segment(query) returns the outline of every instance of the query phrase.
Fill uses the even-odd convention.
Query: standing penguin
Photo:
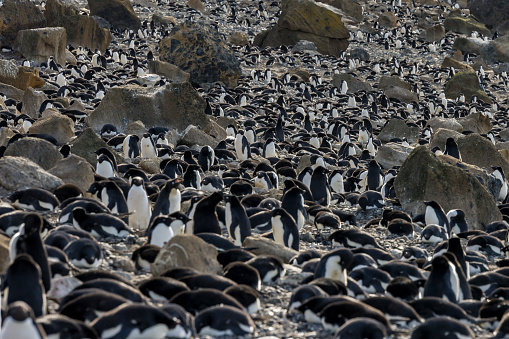
[[[150,202],[143,184],[144,184],[142,177],[133,177],[131,187],[128,194],[127,202],[129,213],[129,226],[135,229],[147,229],[149,225],[151,216],[151,209]]]
[[[124,138],[123,143],[123,149],[124,157],[128,159],[133,159],[140,156],[140,152],[138,144],[139,138],[138,136],[134,135],[129,135]]]
[[[436,224],[444,227],[449,236],[451,233],[449,222],[445,213],[441,206],[435,201],[425,201],[424,204],[426,205],[425,216],[425,221],[426,225]]]
[[[460,209],[455,209],[449,211],[446,216],[448,220],[450,226],[451,232],[457,234],[459,233],[468,231],[468,227],[467,223],[465,219],[465,213]]]
[[[110,210],[114,214],[127,214],[129,211],[125,197],[122,191],[117,184],[113,181],[103,181],[100,196],[102,201]]]
[[[198,163],[201,167],[202,171],[206,172],[210,170],[215,161],[215,153],[213,149],[209,146],[203,146],[201,150],[200,151],[198,158]]]
[[[331,195],[327,176],[328,170],[322,166],[318,166],[313,172],[310,183],[310,188],[314,201],[320,205],[328,207],[330,203],[331,199]]]
[[[153,245],[161,247],[170,240],[174,235],[173,229],[169,226],[175,218],[163,215],[155,217],[151,223],[150,227],[147,229],[148,237],[147,243]]]
[[[502,185],[499,194],[497,198],[498,201],[505,201],[506,198],[509,190],[508,188],[508,184],[505,177],[503,170],[500,166],[493,166],[492,169],[494,170],[492,173],[493,176],[500,181]]]
[[[45,339],[46,337],[45,333],[41,325],[37,324],[33,310],[28,304],[22,301],[16,301],[8,306],[5,316],[4,323],[1,330],[3,339],[19,339],[23,338],[38,339]]]
[[[310,166],[303,168],[302,170],[299,174],[298,176],[298,180],[308,187],[308,189],[310,189],[311,183],[311,179],[313,171],[312,167]]]
[[[271,221],[274,239],[275,242],[298,251],[299,251],[299,243],[300,239],[299,234],[299,230],[295,221],[291,215],[285,210],[281,208],[277,208],[271,211]]]
[[[153,158],[157,156],[156,148],[155,143],[150,133],[144,133],[142,138],[141,139],[140,143],[141,147],[141,157],[144,158]]]
[[[305,191],[297,186],[293,186],[285,192],[282,198],[281,203],[281,208],[285,209],[294,219],[300,232],[307,219],[307,213],[304,204],[304,193]]]
[[[265,143],[263,149],[263,157],[266,158],[277,158],[278,156],[277,152],[276,151],[276,147],[275,142],[273,138],[268,138]]]
[[[193,227],[189,231],[189,233],[194,234],[205,233],[207,232],[212,233],[221,234],[221,227],[220,227],[216,211],[216,207],[218,203],[222,200],[222,193],[215,192],[210,195],[201,199],[197,202],[195,206],[193,215],[188,216],[193,219],[193,222],[188,224]]]
[[[424,297],[433,297],[444,298],[454,303],[458,302],[459,290],[459,280],[454,265],[444,256],[439,256],[433,259],[431,271],[424,287]]]
[[[183,185],[186,187],[192,187],[196,189],[201,189],[201,182],[202,180],[200,172],[200,166],[196,164],[192,164],[187,167],[187,168],[183,176]]]
[[[111,159],[107,156],[103,154],[99,155],[101,156],[98,156],[96,168],[96,174],[103,177],[107,178],[114,177],[115,175],[115,171],[114,166]]]
[[[345,192],[344,185],[344,181],[341,170],[335,170],[330,174],[329,179],[329,184],[332,190],[336,193],[340,194],[344,194]]]
[[[244,206],[240,202],[236,195],[225,195],[224,200],[226,205],[225,208],[225,221],[230,237],[234,240],[234,244],[241,247],[245,238],[251,235],[251,225],[249,219],[247,215]]]
[[[175,212],[179,212],[181,208],[181,193],[179,187],[182,182],[182,179],[178,178],[176,179],[168,180],[164,186],[159,193],[157,200],[154,206],[153,212],[151,218],[151,223],[154,218],[160,215],[166,215],[171,214]]]
[[[376,160],[371,160],[368,165],[367,182],[367,188],[368,190],[379,191],[384,179],[383,173],[380,166]]]
[[[244,161],[251,158],[251,154],[249,142],[248,141],[244,134],[244,130],[239,130],[239,131],[236,136],[234,144],[235,144],[235,149],[238,161]]]
[[[458,159],[460,161],[462,161],[461,155],[457,144],[453,137],[449,137],[446,141],[445,149],[444,154],[451,156]]]

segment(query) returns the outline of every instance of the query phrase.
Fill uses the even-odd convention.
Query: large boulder
[[[341,15],[337,10],[330,6],[306,0],[283,0],[281,3],[281,14],[276,24],[272,29],[263,32],[257,35],[254,40],[254,44],[263,48],[268,46],[277,47],[283,45],[294,45],[301,40],[305,40],[313,42],[320,53],[329,55],[338,56],[347,49],[348,45],[349,32],[341,20]]]
[[[79,8],[61,0],[48,0],[45,7],[45,16],[49,27],[64,27],[67,34],[67,43],[77,47],[78,46],[86,47],[93,51],[96,49],[104,53],[108,47],[112,39],[112,34],[108,29],[102,28],[94,17],[80,13]]]
[[[184,234],[175,236],[161,248],[154,262],[151,266],[151,271],[154,276],[159,276],[167,270],[171,268],[184,267],[191,267],[203,273],[210,274],[221,274],[222,268],[217,259],[217,249],[212,245],[206,242],[197,236]]]
[[[509,2],[506,0],[468,0],[468,6],[470,13],[478,19],[478,20],[486,25],[486,27],[494,31],[505,32],[509,32],[509,19],[506,14],[509,13]]]
[[[464,37],[458,36],[455,40],[453,44],[453,48],[460,51],[465,52],[480,54],[482,50],[483,50],[490,44],[482,39],[470,37]]]
[[[92,165],[83,158],[73,154],[61,160],[54,165],[48,172],[63,180],[65,183],[74,184],[78,186],[83,192],[87,191],[90,186],[94,181],[94,171]]]
[[[205,112],[206,102],[189,83],[172,83],[165,87],[153,88],[147,88],[131,85],[111,88],[95,111],[90,114],[86,121],[88,125],[98,132],[104,124],[110,123],[116,126],[121,132],[125,132],[129,123],[139,120],[147,127],[162,126],[183,130],[190,124],[201,127],[207,133],[210,128],[210,121]]]
[[[394,182],[396,193],[404,210],[415,216],[425,212],[424,201],[435,200],[447,211],[453,209],[461,209],[465,211],[467,223],[471,229],[482,229],[493,221],[501,220],[502,216],[492,196],[476,177],[463,169],[437,157],[424,146],[418,146],[410,155],[402,166]]]
[[[60,114],[53,114],[51,115],[45,116],[36,120],[30,128],[29,132],[32,133],[43,134],[47,134],[53,136],[57,141],[61,145],[65,144],[71,140],[75,136],[74,131],[74,123],[72,119],[64,115]]]
[[[332,85],[338,88],[341,88],[341,83],[344,79],[347,83],[348,87],[348,93],[355,93],[360,90],[363,90],[370,93],[373,89],[369,83],[364,81],[360,80],[348,73],[340,73],[338,74],[334,74],[332,80]]]
[[[478,21],[472,17],[463,17],[459,11],[452,11],[450,15],[446,18],[444,22],[444,26],[446,31],[452,31],[458,33],[469,35],[473,32],[476,31],[486,36],[490,36],[490,31],[486,27],[486,26]]]
[[[505,63],[509,62],[509,34],[505,34],[489,42],[489,44],[483,48],[480,52],[481,56],[486,62],[493,63],[497,62],[501,63]]]
[[[27,0],[4,0],[0,9],[0,33],[3,38],[5,44],[12,44],[16,38],[18,31],[26,29],[41,28],[46,26],[46,21],[44,16],[41,11],[35,3],[35,2]]]
[[[17,88],[23,91],[30,87],[36,88],[40,88],[44,86],[45,82],[42,78],[39,77],[39,70],[35,68],[31,67],[23,66],[18,66],[11,60],[0,60],[0,82]]]
[[[384,169],[389,169],[395,166],[401,166],[409,155],[413,150],[413,147],[406,146],[396,143],[391,142],[381,146],[378,150],[376,154],[375,159]]]
[[[107,148],[115,156],[117,163],[121,163],[125,160],[116,152],[102,139],[90,128],[86,128],[74,139],[68,144],[71,146],[71,153],[79,156],[83,158],[88,161],[91,165],[96,166],[97,160],[97,156],[94,152],[101,148]]]
[[[456,121],[462,125],[464,131],[468,131],[477,133],[481,134],[485,134],[492,130],[493,126],[489,116],[483,114],[478,112],[479,113],[472,113],[465,117],[460,118]]]
[[[379,82],[378,88],[384,90],[385,95],[389,98],[393,98],[406,103],[410,103],[414,101],[418,101],[418,97],[416,93],[412,92],[412,85],[402,80],[397,76],[382,76]]]
[[[448,56],[446,56],[443,61],[441,67],[442,68],[453,68],[456,70],[468,70],[473,71],[473,68],[469,65],[468,65]]]
[[[5,157],[0,158],[0,173],[3,173],[0,177],[0,192],[3,197],[6,193],[28,188],[40,188],[52,191],[64,183],[63,181],[57,177],[48,173],[42,168],[28,159],[21,157],[3,156]]]
[[[431,127],[433,131],[437,131],[441,128],[443,129],[452,130],[460,133],[463,132],[463,127],[456,119],[452,118],[435,117],[430,119],[427,122],[427,126]]]
[[[469,70],[465,70],[457,73],[446,83],[444,91],[447,99],[456,99],[460,94],[464,94],[467,101],[470,101],[473,95],[477,95],[479,99],[485,102],[490,103],[492,102],[491,98],[481,89],[479,81],[477,74],[473,71]]]
[[[241,74],[240,62],[216,30],[210,27],[198,24],[186,23],[175,27],[169,36],[160,41],[160,60],[171,63],[190,74],[190,82],[197,84],[206,84],[220,81],[229,87],[235,87]]]
[[[90,15],[102,17],[110,23],[113,27],[121,29],[138,29],[141,25],[141,21],[136,14],[130,0],[88,0],[88,4],[90,11]]]
[[[435,42],[439,41],[443,38],[445,37],[445,29],[443,25],[441,24],[437,24],[427,28],[423,31],[422,31],[420,36],[429,42]]]
[[[377,138],[383,142],[388,142],[392,139],[397,138],[401,139],[406,138],[410,144],[417,141],[419,137],[419,128],[417,127],[408,126],[405,121],[399,118],[392,118],[383,128],[379,134]]]
[[[51,168],[63,157],[55,145],[41,138],[24,137],[8,146],[5,152],[5,156],[20,157],[27,158],[45,170],[47,170]]]
[[[33,89],[32,87],[29,87],[24,93],[22,100],[23,104],[21,111],[21,113],[26,114],[32,118],[35,119],[39,118],[40,114],[39,110],[44,101],[48,99],[47,95],[42,91]]]
[[[171,64],[167,62],[156,60],[152,60],[148,62],[148,68],[150,73],[157,74],[164,77],[168,80],[174,82],[188,82],[190,78],[190,73],[183,71],[175,65]]]
[[[38,66],[42,63],[47,61],[50,56],[54,57],[55,61],[60,64],[65,65],[66,57],[66,49],[67,41],[65,28],[61,27],[51,27],[49,28],[40,28],[24,30],[19,31],[13,46],[15,50],[19,51],[26,59],[32,61],[34,65]]]
[[[333,7],[338,9],[346,15],[354,19],[359,22],[363,20],[363,11],[362,6],[358,3],[352,0],[320,0],[318,1],[329,5]]]
[[[398,23],[399,19],[398,18],[393,12],[388,11],[380,14],[378,18],[378,23],[381,27],[392,28],[396,27]]]

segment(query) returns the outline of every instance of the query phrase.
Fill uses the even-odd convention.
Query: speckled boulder
[[[24,91],[29,87],[38,88],[44,86],[45,82],[42,78],[39,77],[39,70],[35,68],[24,66],[17,66],[13,61],[9,60],[0,60],[0,82],[15,87]]]
[[[43,168],[43,169],[47,170],[53,167],[62,157],[57,147],[51,143],[43,139],[31,137],[25,137],[8,146],[5,152],[5,156],[22,157],[27,158]]]
[[[509,32],[509,21],[507,15],[509,11],[509,2],[506,0],[468,0],[468,7],[470,10],[471,14],[475,16],[478,20],[485,24],[489,29],[496,30],[500,32]]]
[[[7,44],[11,44],[16,38],[18,31],[26,29],[37,28],[41,28],[46,26],[46,19],[35,2],[27,0],[5,0],[0,8],[0,33]]]
[[[233,52],[223,40],[217,32],[211,28],[199,24],[187,23],[178,26],[173,29],[170,36],[164,39],[160,43],[160,60],[168,62],[177,66],[182,70],[190,74],[190,81],[195,84],[203,84],[212,83],[220,81],[229,87],[234,87],[241,74],[240,62],[235,56]]]
[[[113,27],[123,29],[127,28],[132,29],[138,29],[141,25],[141,21],[135,13],[130,0],[88,0],[88,5],[90,9],[90,15],[102,17],[110,23]]]
[[[475,72],[466,70],[457,73],[446,83],[445,88],[445,94],[448,99],[456,99],[461,93],[465,95],[465,99],[470,102],[472,95],[477,95],[479,99],[483,100],[485,102],[491,103],[492,101],[484,91],[482,91],[478,78]]]
[[[444,26],[446,31],[452,31],[458,33],[469,35],[474,31],[476,31],[484,35],[489,36],[490,32],[485,25],[479,22],[472,17],[466,17],[462,16],[458,11],[453,11],[446,19],[444,22]]]
[[[19,31],[13,46],[15,50],[19,51],[26,59],[32,61],[35,65],[39,65],[44,62],[47,62],[48,58],[52,56],[58,64],[65,65],[67,40],[65,27],[47,27],[45,28],[41,28],[22,30]]]

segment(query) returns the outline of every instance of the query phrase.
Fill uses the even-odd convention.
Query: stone
[[[67,64],[74,65],[74,66],[77,65],[77,60],[75,56],[67,49],[65,51],[65,61]]]
[[[201,0],[188,0],[187,3],[188,6],[193,9],[200,12],[203,12],[205,8]]]
[[[23,157],[30,160],[45,170],[52,168],[62,157],[62,156],[57,147],[44,139],[32,137],[24,137],[8,146],[5,152],[5,156],[19,157]]]
[[[153,14],[152,19],[155,23],[163,25],[176,25],[177,23],[175,17],[171,16],[164,16],[157,14]]]
[[[142,158],[138,165],[138,167],[147,173],[152,174],[157,174],[161,173],[160,164],[162,160],[159,158]]]
[[[95,172],[93,167],[86,159],[71,153],[68,157],[62,159],[53,167],[48,170],[49,173],[61,179],[65,183],[77,185],[85,193],[94,181],[94,176]]]
[[[388,142],[394,138],[406,138],[410,144],[417,141],[419,137],[419,127],[412,127],[407,125],[404,120],[397,118],[392,118],[383,128],[378,135],[378,139],[384,142]]]
[[[344,80],[347,82],[348,88],[348,93],[355,93],[361,90],[368,92],[374,91],[369,83],[364,81],[360,80],[348,73],[333,74],[332,84],[339,89],[341,88],[341,81]]]
[[[504,141],[509,141],[509,128],[504,128],[506,129],[501,130],[499,133],[500,138]]]
[[[311,76],[309,72],[305,69],[300,67],[292,67],[294,68],[290,68],[288,72],[289,72],[290,75],[295,75],[297,76],[305,82],[309,82],[310,76]]]
[[[128,135],[133,134],[131,135],[136,135],[141,139],[143,135],[147,131],[147,127],[144,125],[142,121],[138,120],[128,124],[127,128],[125,132]]]
[[[437,24],[427,28],[421,33],[421,37],[425,39],[426,41],[431,42],[437,42],[441,40],[441,39],[445,37],[445,27],[441,24]]]
[[[231,34],[228,38],[228,42],[232,44],[233,45],[240,46],[244,46],[249,45],[249,41],[247,36],[241,32],[239,31]]]
[[[471,33],[475,31],[489,37],[490,32],[485,25],[476,20],[472,17],[464,17],[460,13],[456,11],[452,11],[448,17],[444,20],[444,26],[446,31],[451,31],[462,34],[471,35]]]
[[[178,144],[183,144],[189,146],[197,145],[202,146],[208,145],[214,148],[218,144],[220,140],[215,139],[202,130],[196,126],[190,125],[183,133],[183,135],[180,140]]]
[[[477,18],[478,20],[486,25],[486,27],[493,31],[505,32],[509,32],[509,19],[507,18],[507,14],[509,11],[509,3],[505,0],[468,0],[468,8],[471,14]]]
[[[480,134],[485,134],[492,130],[493,126],[490,120],[489,116],[485,115],[481,113],[477,112],[478,113],[472,113],[465,117],[460,118],[457,120],[462,126],[464,131],[469,131]]]
[[[269,46],[273,47],[294,45],[301,40],[305,40],[313,42],[317,47],[319,53],[331,55],[339,57],[342,52],[346,50],[348,46],[349,32],[341,20],[341,15],[338,10],[330,6],[306,0],[283,0],[281,3],[281,13],[276,25],[269,30],[264,31],[258,34],[255,38],[253,44],[263,48]]]
[[[361,22],[363,19],[363,11],[362,6],[358,3],[352,0],[320,0],[318,1],[329,5],[333,7],[338,9],[346,15],[354,19],[358,22]]]
[[[274,256],[282,260],[283,262],[288,264],[293,257],[299,254],[299,252],[287,247],[277,243],[270,239],[259,237],[250,236],[245,238],[243,245],[244,248],[249,248],[252,253],[256,255],[269,255]]]
[[[479,38],[465,37],[457,37],[454,42],[453,44],[453,48],[460,51],[465,52],[480,54],[481,52],[488,44],[487,42]]]
[[[7,127],[2,127],[4,128],[0,128],[0,146],[7,146],[8,143],[11,138],[16,134],[11,128]]]
[[[90,11],[90,15],[102,17],[110,23],[113,27],[121,29],[132,29],[137,30],[141,25],[141,21],[136,14],[130,0],[88,0],[88,4]]]
[[[6,272],[10,264],[9,249],[10,238],[6,235],[2,234],[0,234],[0,271],[2,272]]]
[[[300,40],[293,46],[292,51],[292,52],[296,53],[297,52],[305,52],[303,51],[310,52],[316,52],[318,49],[314,43],[310,41],[304,40]]]
[[[494,63],[496,62],[501,63],[505,63],[509,62],[509,34],[501,36],[494,40],[490,41],[489,45],[483,48],[480,53],[483,59],[490,63]]]
[[[210,121],[205,112],[206,102],[189,83],[172,83],[165,87],[153,88],[146,88],[133,85],[121,86],[109,89],[99,106],[86,118],[86,124],[98,132],[104,124],[109,123],[115,125],[120,132],[125,132],[129,123],[139,120],[147,127],[162,126],[184,130],[190,123],[205,130],[210,127]]]
[[[29,133],[38,133],[47,134],[52,136],[56,139],[58,143],[62,145],[67,143],[75,136],[74,129],[74,123],[72,119],[64,115],[60,114],[47,115],[48,116],[37,119],[34,123],[30,128]]]
[[[0,159],[0,173],[3,173],[0,177],[0,191],[2,196],[6,196],[6,193],[13,192],[17,190],[29,188],[40,188],[52,191],[64,183],[60,178],[50,174],[38,165],[26,158],[20,157],[5,156]]]
[[[121,163],[125,160],[116,152],[90,128],[86,128],[74,139],[68,144],[71,146],[71,153],[79,156],[83,158],[88,161],[91,165],[95,167],[97,162],[97,156],[94,152],[99,149],[104,147],[111,151],[114,155],[116,159],[117,163]]]
[[[370,61],[370,56],[369,52],[365,49],[361,47],[357,47],[351,50],[350,51],[350,58],[354,59],[358,59],[362,61],[366,61],[366,62]]]
[[[46,26],[46,21],[44,16],[38,6],[33,1],[25,0],[4,0],[0,9],[0,34],[2,35],[4,44],[12,44],[16,38],[18,31],[26,29],[41,28]]]
[[[189,81],[190,77],[189,73],[181,70],[177,66],[163,61],[156,60],[152,60],[148,62],[148,68],[150,73],[158,74],[158,75],[163,76],[168,80],[172,82],[185,82]]]
[[[382,145],[378,150],[375,156],[375,160],[385,169],[389,169],[395,166],[401,166],[404,162],[408,156],[413,150],[413,147],[406,146],[396,143],[389,142],[389,143]]]
[[[184,235],[176,235],[161,248],[154,262],[151,266],[151,272],[155,277],[159,276],[170,268],[183,267],[191,267],[202,273],[209,274],[222,274],[222,268],[217,259],[217,249],[212,245],[206,242],[200,238],[194,235],[182,234]]]
[[[38,118],[40,114],[39,111],[41,106],[44,101],[48,99],[47,95],[42,91],[35,90],[30,86],[24,93],[22,100],[23,100],[23,104],[21,112],[29,116],[34,119]]]
[[[42,78],[39,77],[39,70],[35,68],[26,66],[18,66],[11,60],[0,60],[0,82],[17,88],[24,91],[29,87],[40,88],[44,86],[45,82]]]
[[[400,77],[396,75],[392,75],[394,76],[382,76],[380,79],[379,83],[378,88],[384,90],[387,88],[392,87],[399,87],[408,90],[412,90],[412,86],[411,84],[400,79]]]
[[[447,139],[449,138],[453,138],[454,140],[458,140],[458,139],[463,137],[464,135],[457,131],[444,128],[439,128],[435,130],[434,131],[434,132],[429,145],[430,149],[431,149],[437,146],[443,151],[445,150],[445,144]]]
[[[490,104],[492,101],[485,92],[481,89],[477,75],[474,71],[465,70],[457,73],[451,78],[446,83],[444,91],[447,99],[456,99],[461,93],[465,95],[465,98],[468,103],[473,95],[477,95],[479,99]]]
[[[491,174],[492,170],[492,166],[499,166],[503,169],[504,173],[509,173],[509,164],[498,151],[494,145],[487,139],[477,133],[473,133],[456,140],[463,162],[482,168],[486,168]]]
[[[466,211],[466,220],[470,229],[478,229],[482,230],[493,221],[501,220],[502,216],[493,198],[487,190],[474,175],[457,166],[452,165],[435,156],[426,146],[418,146],[409,156],[402,166],[394,182],[396,194],[399,199],[404,210],[414,216],[425,212],[425,206],[423,201],[434,200],[438,202],[444,210],[459,209]]]
[[[385,87],[384,93],[388,98],[392,99],[396,99],[402,102],[408,103],[417,102],[419,101],[418,94],[411,91],[401,87],[394,86],[390,86],[386,88]]]
[[[397,26],[399,20],[397,16],[392,12],[387,11],[383,13],[378,17],[378,24],[383,27],[389,28],[393,28]]]
[[[219,34],[213,28],[195,23],[188,22],[188,23],[176,26],[171,32],[169,36],[161,40],[160,45],[160,60],[171,63],[190,74],[190,81],[194,84],[200,85],[214,83],[219,81],[223,83],[228,87],[235,87],[241,74],[240,62],[226,43]]]
[[[33,65],[38,66],[42,63],[46,62],[51,56],[58,64],[65,65],[66,57],[66,49],[67,41],[65,28],[61,27],[47,27],[45,28],[40,28],[24,30],[20,30],[13,45],[14,50],[19,52],[28,60],[30,60]]]
[[[23,100],[23,97],[25,92],[22,90],[11,85],[6,84],[4,83],[0,83],[0,93],[3,93],[7,98],[11,98],[17,100]]]
[[[53,27],[64,27],[67,34],[67,43],[76,47],[79,46],[86,47],[93,51],[96,49],[104,53],[108,47],[112,39],[112,33],[107,29],[102,27],[94,17],[80,13],[80,9],[72,4],[63,0],[47,0],[44,14],[46,18],[48,26]]]
[[[456,70],[465,70],[474,71],[474,70],[471,66],[454,59],[448,56],[446,56],[443,61],[441,67],[442,68],[449,68],[453,67]]]
[[[430,119],[427,122],[427,126],[430,126],[434,132],[439,131],[437,130],[441,128],[444,129],[452,130],[460,133],[463,132],[463,127],[456,119],[452,118],[435,117]]]

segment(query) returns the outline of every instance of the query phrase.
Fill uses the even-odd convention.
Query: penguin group
[[[193,85],[206,104],[205,114],[224,128],[224,135],[208,145],[181,145],[169,125],[129,131],[123,126],[106,123],[95,134],[97,148],[87,150],[94,175],[84,186],[82,179],[52,188],[2,184],[9,192],[0,203],[0,234],[9,245],[1,278],[2,297],[1,338],[159,338],[293,336],[292,330],[310,337],[381,338],[403,335],[412,338],[442,338],[509,337],[509,260],[509,196],[507,174],[509,163],[498,159],[483,169],[479,183],[489,186],[499,218],[486,225],[471,224],[472,211],[459,208],[454,201],[435,199],[421,200],[417,209],[406,211],[397,195],[405,184],[398,180],[400,166],[386,161],[387,143],[405,152],[423,144],[437,158],[446,159],[462,170],[473,156],[463,151],[463,136],[478,132],[487,143],[502,147],[507,140],[507,72],[486,71],[481,66],[476,74],[484,96],[477,95],[446,98],[443,86],[457,71],[422,61],[429,55],[439,58],[452,54],[454,40],[460,35],[451,31],[435,43],[424,40],[416,28],[429,9],[439,21],[462,10],[455,0],[428,6],[397,0],[367,1],[364,15],[372,30],[350,25],[350,48],[338,57],[285,46],[260,48],[253,45],[230,46],[244,71],[232,89],[219,82],[208,86]],[[58,113],[71,118],[78,138],[84,133],[86,115],[99,106],[112,87],[147,86],[147,76],[153,76],[149,86],[162,87],[172,81],[149,73],[149,62],[157,58],[159,41],[169,34],[175,23],[146,19],[136,30],[112,29],[113,41],[104,53],[70,45],[76,64],[59,65],[53,58],[37,66],[47,85],[36,105],[1,94],[0,131],[5,140],[0,156],[12,155],[17,142],[25,138],[41,138],[67,158],[74,158],[73,143],[60,144],[54,135],[31,132],[41,117]],[[243,6],[231,1],[205,2],[206,15],[181,1],[157,0],[154,5],[161,12],[178,13],[177,20],[204,20],[223,35],[239,29],[252,39],[253,32],[272,27],[281,13],[280,3],[262,0]],[[180,251],[187,257],[201,254],[186,252],[187,240],[210,250],[209,268],[190,265],[165,266],[169,251]],[[462,130],[440,138],[435,122],[473,118],[489,122],[490,130]],[[383,76],[405,80],[412,99],[403,101],[379,87]],[[372,13],[390,12],[400,21],[394,28],[383,27]],[[418,133],[384,134],[393,124]],[[493,38],[476,32],[472,38],[489,41]],[[473,53],[463,53],[464,62],[472,65]],[[368,45],[373,61],[363,55]],[[135,12],[144,14],[144,9],[135,3]]]

